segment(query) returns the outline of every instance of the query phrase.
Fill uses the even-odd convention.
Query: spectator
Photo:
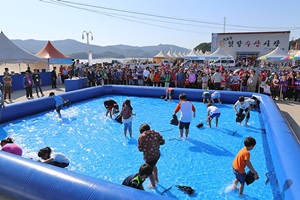
[[[11,97],[12,89],[12,79],[10,75],[8,74],[10,73],[5,73],[4,71],[3,83],[4,81],[4,102],[6,99],[8,94],[9,101],[12,101]]]
[[[53,70],[51,72],[52,88],[53,89],[57,88],[56,85],[57,76],[56,71],[56,67],[53,67]]]
[[[42,98],[44,95],[42,89],[41,90],[42,80],[40,74],[38,70],[39,69],[34,69],[34,73],[32,75],[32,79],[35,86],[36,91],[37,95],[37,97],[40,97],[38,91],[39,90],[41,94]]]
[[[26,91],[26,95],[27,99],[31,99],[33,98],[32,91],[32,87],[33,83],[31,78],[29,72],[25,72],[25,77],[23,79],[23,85]]]

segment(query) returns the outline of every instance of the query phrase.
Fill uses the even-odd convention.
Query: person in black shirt
[[[51,72],[52,88],[52,89],[56,88],[56,82],[57,76],[56,71],[56,67],[53,67],[53,70]]]
[[[147,164],[143,164],[140,166],[139,173],[133,174],[129,176],[123,181],[122,185],[128,186],[134,188],[142,190],[144,190],[143,183],[152,173],[153,168],[149,165]]]
[[[119,107],[117,103],[117,102],[112,99],[109,99],[104,101],[104,105],[107,110],[106,112],[106,116],[107,116],[109,112],[111,119],[112,117],[112,115],[116,113],[119,113]]]
[[[37,97],[41,97],[39,95],[38,89],[40,92],[42,97],[44,96],[43,92],[41,88],[42,81],[41,78],[40,74],[38,69],[34,69],[34,73],[32,75],[32,79],[35,86],[36,91],[37,95]]]

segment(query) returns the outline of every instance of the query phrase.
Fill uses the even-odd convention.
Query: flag
[[[296,42],[295,46],[295,50],[298,50],[299,46],[298,47],[298,42]]]

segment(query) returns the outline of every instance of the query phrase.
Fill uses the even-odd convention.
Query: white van
[[[225,67],[230,67],[228,68],[236,66],[235,65],[235,60],[232,58],[220,58],[218,59],[209,65],[214,66],[220,67],[221,65]]]

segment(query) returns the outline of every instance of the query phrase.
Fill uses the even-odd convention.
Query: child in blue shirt
[[[61,116],[60,110],[65,106],[69,107],[70,103],[69,105],[69,100],[65,100],[60,96],[55,96],[55,93],[53,92],[52,91],[49,95],[49,97],[53,97],[56,103],[56,111],[58,114],[60,118]]]

